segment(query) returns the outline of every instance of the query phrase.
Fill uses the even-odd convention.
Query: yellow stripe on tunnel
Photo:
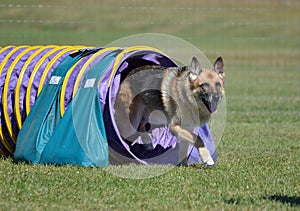
[[[125,54],[131,52],[131,51],[142,50],[158,52],[164,55],[166,55],[163,52],[155,48],[147,46],[134,46],[127,48],[122,51],[116,58],[115,61],[110,77],[108,84],[108,87],[110,87],[112,79],[113,79],[115,73],[117,68],[118,68],[119,64],[122,60]]]
[[[1,148],[0,149],[0,156],[5,156],[5,155]]]
[[[117,47],[108,47],[110,48],[106,48],[101,50],[96,53],[86,61],[82,68],[81,69],[78,75],[77,76],[74,86],[72,97],[73,98],[74,98],[77,91],[79,87],[80,80],[82,76],[86,70],[86,69],[91,62],[100,55],[106,52],[121,49]]]
[[[29,52],[38,48],[40,48],[40,46],[32,46],[34,47],[30,47],[22,51],[14,60],[8,69],[7,72],[5,80],[3,92],[2,97],[3,97],[2,100],[3,110],[5,122],[8,130],[9,135],[14,142],[16,142],[16,136],[13,132],[12,126],[11,123],[9,116],[8,109],[8,101],[7,96],[8,98],[8,92],[10,80],[12,74],[15,68],[18,63],[23,57],[25,55]]]
[[[9,144],[5,137],[3,136],[2,132],[2,128],[0,125],[0,129],[1,133],[0,131],[0,137],[1,139],[0,140],[3,145],[4,146],[7,151],[8,149],[8,152],[12,154],[14,151],[14,150]]]
[[[9,52],[2,61],[2,63],[0,65],[0,76],[1,76],[3,69],[11,56],[16,52],[21,49],[25,50],[28,46],[22,45],[24,46],[20,46],[16,47]],[[3,133],[1,124],[0,126],[0,136],[2,139],[2,143],[7,150],[11,153],[15,152],[14,151],[14,150],[8,142],[6,138]]]
[[[44,71],[39,84],[37,95],[38,96],[42,90],[43,87],[47,76],[49,71],[50,71],[51,68],[60,57],[69,52],[79,49],[86,48],[83,46],[71,46],[66,49],[60,52],[53,58],[52,59],[47,65]]]
[[[20,72],[17,84],[15,91],[15,96],[14,101],[15,99],[14,109],[18,128],[21,129],[22,125],[22,115],[20,109],[20,101],[19,103],[20,97],[20,90],[22,83],[24,75],[28,67],[28,66],[36,56],[40,55],[39,54],[47,49],[52,49],[58,46],[52,45],[47,45],[49,46],[44,46],[42,47],[31,55],[26,61],[23,66]]]
[[[13,48],[9,50],[14,50],[12,49],[16,47],[14,46],[7,46],[5,47],[0,49],[0,56],[1,54],[1,53],[5,52],[7,49],[11,48]],[[4,60],[0,61],[0,65],[4,62],[2,61]]]
[[[31,88],[35,78],[35,76],[38,71],[40,67],[47,58],[48,60],[48,57],[54,54],[58,51],[62,51],[61,50],[66,48],[69,46],[58,46],[48,52],[41,58],[39,60],[35,66],[32,72],[29,80],[28,85],[26,92],[26,100],[25,104],[26,110],[26,115],[28,116],[29,113],[31,108],[30,102],[31,92]]]
[[[60,99],[60,111],[61,117],[63,116],[65,111],[64,106],[64,102],[65,94],[68,82],[69,79],[76,66],[81,62],[81,60],[85,58],[84,56],[83,58],[82,58],[73,65],[67,73],[65,77],[62,85],[62,89]],[[86,63],[88,60],[85,62]]]

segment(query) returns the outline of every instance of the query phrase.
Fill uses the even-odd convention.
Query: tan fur
[[[116,104],[121,105],[116,110],[116,117],[125,121],[117,122],[120,133],[122,137],[131,137],[136,138],[140,135],[147,140],[147,136],[143,137],[145,132],[149,130],[149,122],[148,117],[153,110],[160,110],[165,114],[172,134],[178,138],[181,142],[180,162],[186,166],[187,143],[193,144],[198,148],[201,159],[207,165],[213,165],[214,163],[207,148],[204,145],[203,141],[200,137],[193,133],[195,127],[203,125],[209,120],[211,113],[216,111],[217,106],[224,94],[224,80],[223,61],[220,56],[214,63],[214,69],[210,70],[206,70],[201,67],[197,59],[193,58],[191,66],[180,68],[143,67],[133,71],[135,73],[141,73],[142,77],[138,77],[133,81],[126,80],[122,83],[117,97]],[[160,84],[160,92],[151,91],[148,93],[142,93],[133,99],[135,84],[140,83],[141,90],[146,90],[147,85],[155,83]],[[151,123],[151,129],[161,126],[160,123]],[[151,76],[149,81],[146,76]],[[152,141],[148,139],[147,143]]]

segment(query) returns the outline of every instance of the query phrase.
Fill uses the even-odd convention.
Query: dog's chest
[[[197,127],[203,125],[209,121],[210,115],[205,111],[195,109],[191,109],[185,108],[187,109],[181,109],[181,121],[182,127],[191,131],[192,131]]]
[[[181,121],[182,127],[191,131],[196,127],[200,125],[200,120],[199,122],[198,114],[196,110],[188,109],[181,109]]]

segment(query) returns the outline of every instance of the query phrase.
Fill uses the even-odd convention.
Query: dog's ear
[[[222,57],[218,57],[214,63],[214,69],[222,79],[223,78],[225,77],[224,67],[224,63]]]
[[[189,76],[191,81],[192,81],[196,80],[198,76],[199,76],[202,71],[202,67],[200,65],[199,60],[198,62],[197,58],[193,57],[192,60],[190,67],[190,74]]]

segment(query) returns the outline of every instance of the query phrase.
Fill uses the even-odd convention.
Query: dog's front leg
[[[190,143],[195,145],[199,151],[199,154],[204,164],[209,165],[214,165],[214,162],[211,156],[209,151],[205,146],[203,140],[198,136],[187,130],[183,128],[178,125],[171,125],[170,128],[172,134],[177,137],[181,140],[184,140],[186,143],[184,143],[182,148],[180,148],[180,162],[185,161],[181,158],[185,158],[183,156],[185,155],[186,158],[188,148],[188,144],[187,143]]]

